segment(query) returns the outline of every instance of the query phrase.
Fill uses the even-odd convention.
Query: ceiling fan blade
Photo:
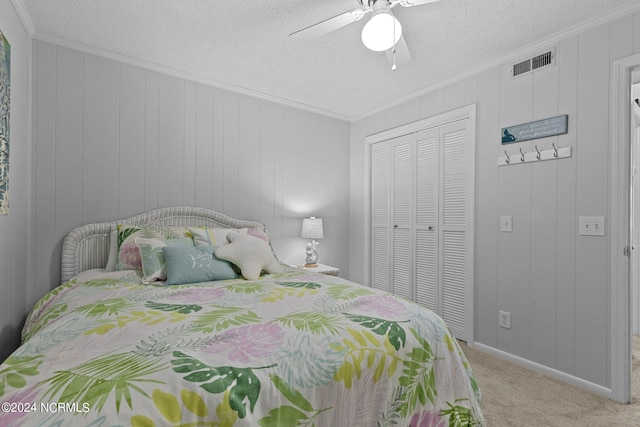
[[[399,0],[397,1],[401,6],[405,7],[409,7],[418,6],[430,3],[438,2],[442,0]]]
[[[385,51],[388,60],[391,65],[394,65],[393,51],[395,47],[395,65],[400,66],[405,64],[411,61],[411,56],[408,47],[404,38],[402,35],[399,40],[394,47]]]
[[[300,40],[307,41],[321,36],[361,19],[367,11],[360,8],[356,8],[318,23],[292,33],[288,35]]]

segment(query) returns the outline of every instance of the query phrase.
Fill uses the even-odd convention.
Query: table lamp
[[[306,254],[305,267],[317,267],[318,254],[317,247],[318,243],[315,239],[323,238],[323,224],[321,218],[311,217],[309,218],[304,218],[302,226],[301,237],[309,239],[312,239],[311,242],[307,243],[305,252]]]

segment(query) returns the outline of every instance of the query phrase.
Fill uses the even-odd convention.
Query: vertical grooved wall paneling
[[[213,124],[213,131],[212,156],[209,167],[212,171],[213,176],[212,183],[213,206],[219,207],[218,210],[224,210],[224,180],[225,172],[224,165],[225,161],[224,156],[224,146],[225,138],[224,128],[225,112],[224,93],[221,89],[213,88],[213,117],[210,119]]]
[[[498,259],[492,262],[499,262],[498,279],[497,309],[511,313],[511,329],[498,328],[498,347],[518,356],[528,358],[530,354],[531,290],[532,273],[531,269],[532,233],[531,227],[532,211],[531,191],[533,167],[540,165],[524,164],[498,168],[498,216],[507,215],[513,217],[513,232],[498,234]],[[509,66],[506,64],[501,67],[500,108],[500,119],[493,144],[500,145],[500,128],[533,121],[533,74],[525,75],[512,79],[509,73]],[[531,151],[534,145],[530,140],[507,147],[501,147],[509,150],[514,157],[514,161],[518,161],[520,148],[525,152]],[[497,312],[495,314],[495,326],[497,326]]]
[[[549,46],[556,48],[556,64],[515,78],[509,72],[511,64],[539,53],[525,48],[510,61],[444,87],[440,87],[413,100],[353,122],[351,132],[351,201],[350,278],[365,283],[370,276],[371,261],[369,229],[370,191],[370,149],[364,137],[417,120],[413,115],[418,104],[421,118],[430,117],[464,104],[476,103],[476,135],[475,270],[474,281],[475,303],[474,336],[475,342],[606,388],[610,386],[610,290],[607,285],[609,236],[600,237],[578,235],[578,217],[583,216],[606,216],[608,212],[610,69],[613,61],[640,52],[640,12],[631,14],[567,37]],[[563,114],[569,117],[567,134],[501,146],[501,128]],[[573,149],[572,158],[497,167],[497,159],[507,149],[517,163],[520,147],[524,152],[551,149],[553,144]],[[501,309],[511,313],[511,330],[498,327],[498,313]],[[504,215],[513,217],[513,232],[500,232],[500,218]],[[354,228],[362,221],[366,224],[364,230]]]
[[[34,73],[35,86],[34,125],[34,198],[34,234],[37,243],[34,248],[34,259],[49,261],[34,266],[34,281],[36,288],[31,303],[42,296],[44,291],[49,290],[51,277],[59,277],[59,264],[51,261],[51,253],[54,247],[59,244],[59,239],[55,237],[56,205],[55,195],[56,177],[55,163],[56,159],[56,76],[57,68],[56,47],[52,45],[35,44],[36,62],[40,69],[41,64],[45,64],[46,71]]]
[[[259,196],[261,201],[257,217],[263,218],[264,222],[273,225],[269,232],[275,232],[276,209],[276,173],[277,169],[276,138],[275,130],[276,126],[276,112],[262,101],[259,106],[259,138],[260,144],[259,149],[256,153],[259,159],[259,174],[257,178],[260,183],[260,192]]]
[[[197,84],[190,81],[185,81],[185,91],[184,120],[185,124],[184,129],[184,159],[182,167],[183,173],[183,197],[182,204],[188,206],[194,206],[196,197],[196,182],[197,178],[196,171],[196,102]]]
[[[37,112],[31,109],[31,85],[36,83],[32,78],[30,70],[33,61],[38,59],[36,55],[32,55],[32,45],[30,36],[25,30],[12,2],[4,1],[0,3],[0,29],[10,45],[10,119],[9,150],[8,215],[0,215],[0,361],[4,360],[20,344],[20,333],[27,311],[34,302],[33,270],[34,258],[33,199],[34,159],[32,150],[31,135],[37,131],[32,125],[31,116]],[[44,108],[51,108],[54,101],[53,97]],[[52,233],[43,233],[43,237],[50,238]],[[52,128],[50,121],[42,127]]]
[[[476,314],[475,325],[476,337],[484,337],[486,344],[496,348],[498,331],[495,327],[498,309],[498,267],[497,263],[499,235],[496,228],[499,221],[498,204],[499,191],[497,183],[499,170],[495,165],[496,151],[482,147],[494,147],[498,132],[495,130],[499,127],[500,83],[500,73],[498,67],[484,72],[478,76],[476,135],[476,181],[475,230],[476,247],[482,249],[475,251],[476,264],[475,269],[475,292]],[[484,190],[482,196],[478,194],[480,189]],[[476,241],[482,242],[481,247]]]
[[[130,66],[123,65],[120,70],[119,121],[119,143],[118,147],[119,161],[119,182],[118,198],[119,215],[128,217],[145,210],[145,176],[140,177],[140,172],[145,170],[145,154],[146,76],[144,70]],[[68,224],[73,227],[77,225]]]
[[[56,120],[55,132],[56,150],[56,156],[67,160],[72,167],[55,170],[55,219],[56,239],[64,234],[63,230],[74,227],[74,225],[82,221],[83,210],[82,199],[76,196],[83,193],[83,176],[82,161],[84,153],[82,147],[83,129],[72,124],[82,122],[83,112],[83,59],[81,53],[63,48],[57,48],[57,55],[61,60],[57,62],[56,73],[58,84],[55,100]]]
[[[239,95],[234,93],[223,92],[223,99],[224,110],[223,117],[223,143],[222,156],[215,161],[216,166],[221,168],[223,172],[222,177],[223,202],[222,207],[227,214],[233,217],[238,217],[238,203],[239,199],[238,195],[239,189],[238,174],[239,160],[238,156],[239,136]]]
[[[213,89],[204,85],[198,85],[196,89],[195,126],[195,150],[194,154],[195,158],[194,167],[195,187],[195,206],[213,206],[213,188],[214,184],[212,163],[213,159],[213,123],[212,119],[213,115]]]
[[[82,206],[83,222],[97,222],[108,221],[118,216],[119,162],[118,142],[119,132],[119,119],[118,108],[119,104],[120,68],[118,64],[112,61],[92,55],[83,54],[83,67],[82,92],[83,98],[82,127],[82,163],[78,164],[59,156],[56,149],[56,164],[61,164],[68,168],[82,168]],[[61,239],[68,230],[56,228],[56,240]],[[70,184],[65,181],[61,182],[56,181],[56,189]],[[58,54],[57,59],[59,65],[65,59]],[[56,112],[64,108],[58,104]],[[75,125],[69,122],[69,126]]]
[[[610,25],[602,25],[580,36],[578,47],[578,68],[580,72],[578,80],[577,154],[576,215],[581,216],[606,215],[608,206],[608,152],[609,124],[610,50],[609,41]],[[576,242],[576,280],[575,331],[575,376],[603,385],[607,385],[609,353],[607,343],[607,333],[609,329],[609,321],[607,279],[608,237],[600,238],[578,235]],[[593,368],[602,364],[601,370]]]
[[[531,308],[530,326],[531,330],[530,339],[531,352],[530,357],[534,362],[549,366],[555,366],[556,324],[556,306],[555,299],[548,296],[555,296],[556,282],[556,270],[554,266],[557,259],[557,190],[558,168],[565,166],[558,161],[547,161],[531,166]],[[532,102],[532,115],[536,118],[554,117],[560,114],[558,107],[558,67],[552,67],[544,72],[533,73],[532,86],[533,97]],[[531,150],[547,150],[553,148],[552,143],[558,144],[558,136],[531,141]]]
[[[35,265],[36,287],[34,297],[39,297],[59,283],[60,250],[63,236],[74,227],[85,224],[126,218],[150,209],[167,206],[194,205],[213,209],[233,217],[259,221],[267,225],[276,252],[283,262],[303,263],[305,240],[299,236],[302,217],[313,215],[326,218],[326,238],[321,241],[321,261],[339,267],[345,277],[348,273],[348,211],[349,123],[107,59],[37,41],[35,45],[34,144],[36,165],[34,174],[35,232],[38,240],[33,252],[40,261]]]
[[[168,76],[161,74],[159,80],[159,120],[158,127],[159,131],[158,140],[159,144],[158,153],[158,166],[159,206],[177,206],[184,205],[184,173],[185,151],[185,81],[176,77]]]
[[[144,181],[144,209],[148,210],[159,207],[159,103],[159,74],[148,70],[145,74],[145,114],[144,118],[145,132],[144,139],[145,143],[144,148],[144,161],[143,165]],[[142,174],[138,174],[138,179],[142,179]]]
[[[260,100],[242,95],[239,101],[238,134],[239,141],[247,141],[238,147],[237,166],[237,181],[239,185],[238,194],[242,195],[238,200],[238,217],[245,218],[258,218],[260,213],[261,188],[260,173],[260,155],[261,151],[260,128]]]
[[[576,265],[577,214],[576,207],[576,160],[580,154],[577,144],[577,119],[580,108],[577,100],[578,82],[575,77],[578,73],[578,36],[561,41],[557,46],[558,86],[558,111],[569,116],[567,134],[558,136],[557,143],[559,147],[572,147],[574,155],[557,168],[556,221],[556,260],[555,264],[556,288],[553,296],[556,304],[556,321],[555,330],[556,336],[555,365],[557,369],[574,375],[575,345],[575,337]]]

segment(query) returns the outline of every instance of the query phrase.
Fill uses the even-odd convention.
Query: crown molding
[[[397,106],[420,97],[426,94],[451,85],[488,70],[512,61],[520,59],[529,52],[534,53],[551,46],[563,40],[635,12],[640,11],[640,3],[630,3],[630,4],[617,8],[611,11],[567,28],[500,56],[490,61],[450,78],[429,86],[376,108],[351,117],[351,122],[355,122]]]
[[[33,39],[93,55],[167,75],[180,78],[213,87],[248,96],[288,107],[321,115],[338,120],[349,122],[351,117],[295,101],[267,94],[246,88],[225,83],[201,76],[182,71],[178,69],[139,59],[118,53],[84,44],[54,37],[37,32],[31,35]]]
[[[640,11],[640,3],[631,3],[575,25],[507,53],[458,75],[426,87],[403,97],[398,98],[373,109],[354,115],[345,115],[288,99],[271,95],[246,88],[225,83],[202,76],[189,73],[170,67],[147,61],[142,60],[85,44],[61,39],[43,34],[37,32],[22,0],[10,0],[28,34],[35,39],[142,68],[177,77],[214,87],[249,96],[289,107],[352,123],[387,110],[461,81],[490,69],[520,58],[530,52],[535,52],[555,44],[562,40],[576,35],[634,12]]]
[[[31,18],[27,11],[25,6],[23,0],[11,0],[11,4],[12,4],[25,30],[30,37],[34,37],[33,36],[35,32],[35,27]]]

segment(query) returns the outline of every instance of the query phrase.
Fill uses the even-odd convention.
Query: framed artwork
[[[8,215],[8,191],[9,169],[9,152],[10,130],[10,45],[0,30],[0,215]]]

